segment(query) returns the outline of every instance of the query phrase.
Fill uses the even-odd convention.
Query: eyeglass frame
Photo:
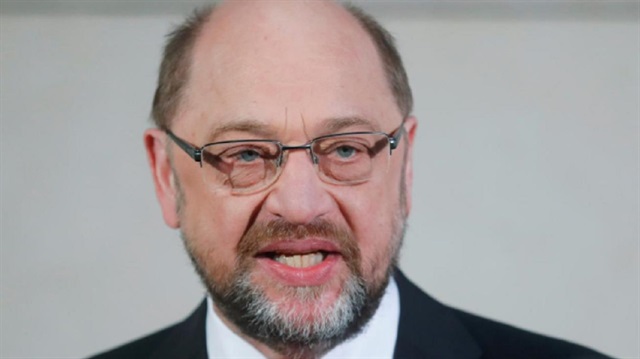
[[[378,135],[385,136],[389,144],[389,156],[398,146],[403,133],[405,132],[404,125],[405,121],[403,120],[399,127],[394,130],[390,133],[386,133],[381,131],[362,131],[339,133],[325,135],[314,138],[304,144],[295,146],[285,145],[278,140],[264,139],[245,139],[222,141],[208,143],[200,147],[194,146],[176,135],[169,129],[164,130],[168,137],[195,161],[199,163],[200,167],[203,167],[202,153],[205,148],[213,145],[251,142],[274,143],[279,149],[279,154],[276,163],[277,167],[281,167],[284,157],[284,152],[292,150],[308,150],[314,165],[318,164],[318,159],[312,148],[315,141],[336,137],[354,135]]]

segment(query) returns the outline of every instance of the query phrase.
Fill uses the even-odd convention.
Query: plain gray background
[[[396,35],[413,87],[419,121],[413,212],[401,261],[402,269],[425,290],[449,304],[535,331],[572,340],[622,358],[639,358],[639,142],[639,6],[637,1],[507,2],[368,2],[363,4]],[[142,144],[142,131],[150,125],[148,117],[164,35],[196,2],[108,1],[2,1],[0,18],[1,234],[0,357],[5,358],[68,358],[88,355],[165,326],[186,316],[202,298],[204,292],[182,248],[178,233],[165,228],[156,202]]]

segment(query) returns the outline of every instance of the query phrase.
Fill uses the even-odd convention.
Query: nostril
[[[327,190],[326,185],[318,176],[318,175],[307,158],[301,159],[294,161],[288,160],[286,166],[281,172],[279,178],[270,189],[265,199],[264,208],[270,215],[282,218],[291,223],[298,224],[305,224],[332,211],[335,207],[331,196]]]

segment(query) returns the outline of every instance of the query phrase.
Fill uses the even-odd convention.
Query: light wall
[[[396,36],[413,85],[418,123],[413,209],[400,265],[424,289],[445,303],[542,333],[569,339],[621,358],[639,358],[638,209],[639,30],[638,2],[586,3],[516,2],[496,3],[366,3]],[[146,126],[164,35],[193,4],[137,2],[2,2],[0,25],[1,207],[1,277],[0,358],[63,358],[89,355],[182,319],[204,295],[175,231],[165,228],[155,199],[141,140]]]

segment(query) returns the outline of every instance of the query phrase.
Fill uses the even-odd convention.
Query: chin
[[[262,292],[265,299],[272,303],[284,317],[296,318],[296,321],[300,321],[310,323],[314,321],[315,317],[323,317],[328,313],[334,311],[343,294],[355,290],[346,286],[354,287],[353,282],[359,283],[358,279],[350,279],[348,275],[342,275],[336,276],[325,283],[317,285],[292,285],[284,284],[272,278],[265,280],[256,280],[262,276],[258,275],[254,275],[252,281],[254,288],[259,288],[258,291]]]

